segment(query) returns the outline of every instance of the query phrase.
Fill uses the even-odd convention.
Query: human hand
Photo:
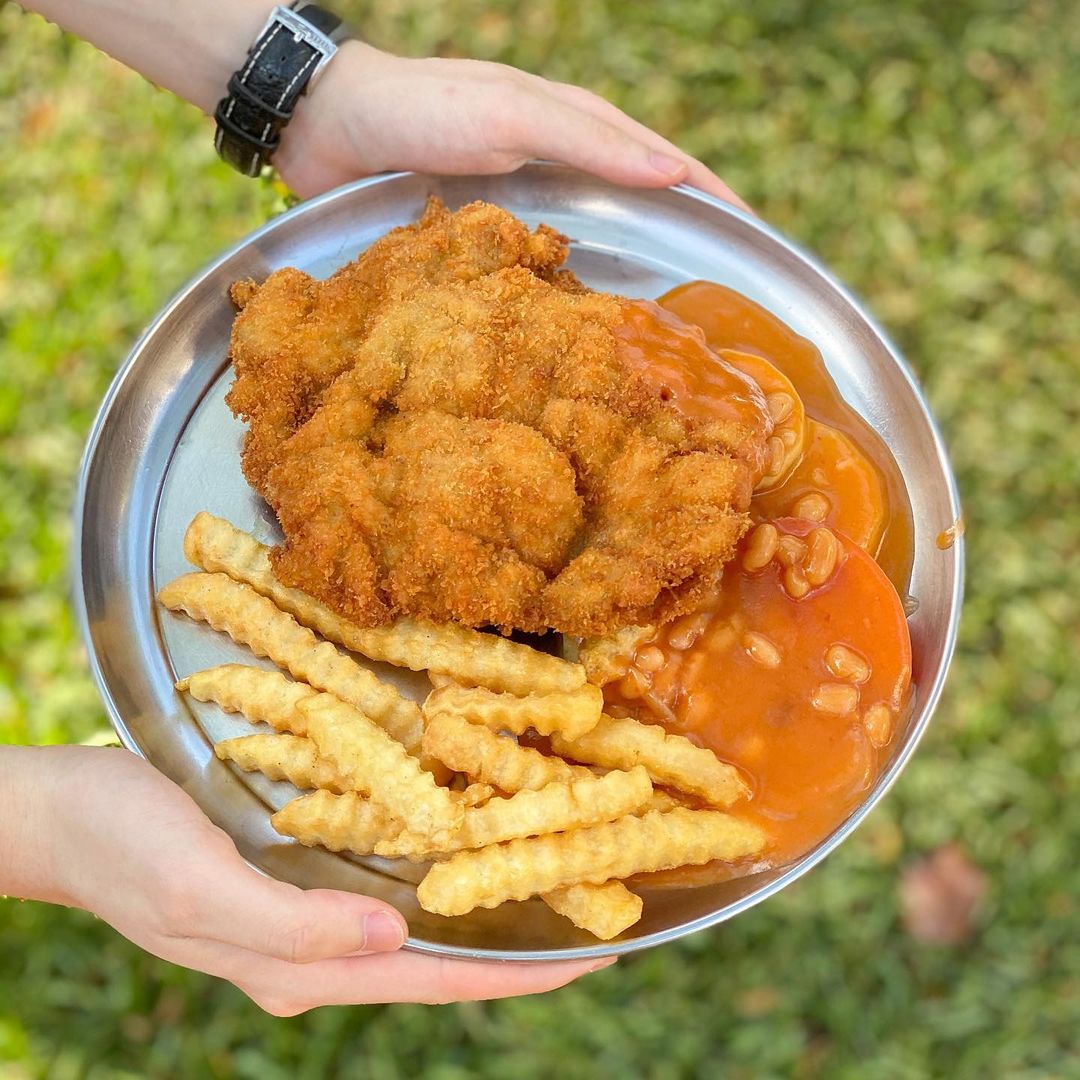
[[[0,757],[1,854],[8,865],[24,862],[22,881],[0,880],[0,889],[91,910],[140,947],[162,959],[230,980],[266,1011],[283,1017],[323,1005],[404,1001],[433,1003],[506,997],[554,989],[606,963],[563,962],[540,965],[496,964],[441,959],[400,950],[406,929],[404,919],[389,905],[369,897],[328,890],[303,890],[262,875],[243,861],[230,838],[211,823],[187,794],[143,760],[124,750],[80,747],[4,748]],[[24,833],[14,845],[8,833],[14,828]]]
[[[745,209],[750,209],[712,171],[602,98],[582,88],[544,79],[502,64],[460,59],[408,59],[387,54],[357,41],[345,43],[309,96],[301,100],[273,161],[286,184],[305,198],[368,174],[397,169],[446,174],[490,174],[511,172],[533,158],[552,158],[622,185],[663,188],[682,181]]]

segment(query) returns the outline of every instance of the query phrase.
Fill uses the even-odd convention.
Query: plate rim
[[[811,870],[848,838],[895,784],[923,738],[938,705],[955,656],[965,585],[965,543],[962,535],[953,544],[955,567],[947,630],[940,648],[941,665],[931,686],[919,688],[919,715],[903,746],[863,801],[828,837],[765,884],[725,906],[684,924],[628,940],[541,950],[488,949],[426,941],[409,935],[404,947],[412,951],[437,956],[501,962],[544,962],[623,955],[660,945],[719,924],[765,901]],[[69,553],[71,572],[71,601],[93,680],[115,731],[124,747],[149,761],[133,736],[109,686],[91,632],[83,562],[88,484],[95,456],[119,396],[153,336],[191,292],[230,259],[295,218],[364,189],[416,176],[466,183],[472,179],[490,181],[492,177],[450,176],[397,171],[359,179],[302,202],[251,230],[200,269],[173,293],[138,337],[112,379],[90,427],[80,461],[73,511],[73,527]],[[781,246],[821,279],[856,312],[883,345],[902,376],[930,434],[934,459],[940,464],[950,509],[955,520],[963,520],[958,485],[939,425],[907,359],[855,294],[812,254],[775,227],[733,205],[684,183],[666,189],[743,222]],[[535,160],[522,168],[527,170],[579,172],[557,163]],[[245,858],[246,863],[267,877],[269,873]]]

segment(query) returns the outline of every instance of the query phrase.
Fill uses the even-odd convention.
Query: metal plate
[[[895,779],[910,755],[938,699],[953,647],[961,598],[963,544],[939,551],[934,539],[960,515],[949,464],[924,400],[902,359],[858,303],[815,262],[763,223],[688,188],[653,191],[620,189],[561,166],[539,163],[504,177],[439,178],[400,173],[359,182],[303,204],[249,236],[197,277],[170,302],[135,347],[112,385],[91,433],[82,470],[77,512],[75,600],[95,677],[120,738],[184,788],[235,841],[243,856],[265,872],[300,885],[350,889],[381,897],[402,910],[410,925],[409,947],[437,954],[527,960],[596,956],[645,948],[720,922],[765,899],[805,872],[848,835]],[[270,828],[268,807],[280,807],[293,793],[290,786],[236,773],[213,756],[210,741],[251,731],[249,725],[212,707],[192,704],[173,690],[174,678],[205,666],[251,656],[219,633],[157,609],[153,593],[172,577],[189,570],[180,547],[184,528],[196,511],[207,508],[266,540],[277,539],[275,522],[240,474],[239,449],[243,429],[225,407],[227,344],[233,313],[226,289],[235,279],[256,278],[288,264],[324,277],[391,228],[415,220],[432,192],[454,207],[479,197],[503,206],[531,226],[545,222],[573,238],[570,267],[592,287],[650,299],[687,279],[706,278],[732,287],[760,303],[818,346],[844,395],[890,445],[909,487],[915,526],[915,554],[911,590],[919,605],[910,621],[918,702],[884,772],[862,806],[834,834],[794,865],[742,880],[690,889],[649,891],[642,921],[617,942],[600,944],[534,900],[451,920],[425,913],[415,902],[416,869],[383,860],[350,860],[286,841]],[[375,665],[380,674],[415,692],[427,685],[420,677]]]

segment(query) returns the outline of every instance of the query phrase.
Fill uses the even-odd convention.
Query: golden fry
[[[628,672],[638,647],[655,634],[655,626],[628,626],[603,636],[584,639],[579,646],[578,657],[585,670],[589,683],[603,686],[620,678]]]
[[[616,719],[605,715],[593,730],[577,740],[567,739],[556,732],[551,736],[552,748],[563,756],[612,768],[626,769],[638,764],[644,765],[656,783],[668,785],[700,797],[713,806],[727,806],[748,794],[748,789],[735,767],[720,760],[709,750],[696,746],[683,736],[668,734],[660,725],[644,724],[632,719]]]
[[[418,706],[327,642],[320,642],[311,630],[300,625],[269,598],[221,573],[197,573],[182,576],[164,587],[159,594],[159,601],[170,610],[180,610],[247,645],[258,656],[268,656],[298,679],[334,695],[370,716],[411,752],[418,747],[423,726]]]
[[[731,861],[754,854],[765,848],[765,834],[755,826],[718,811],[697,811],[679,808],[666,813],[655,812],[565,832],[514,840],[475,851],[461,851],[445,862],[433,865],[417,889],[418,901],[425,910],[442,915],[462,915],[478,907],[493,908],[507,900],[519,900],[582,882],[598,885],[615,878],[683,865],[695,865],[717,859]]]
[[[451,798],[467,808],[479,806],[496,796],[496,791],[492,786],[482,783],[473,783],[460,790],[450,789]]]
[[[252,723],[264,722],[276,730],[299,736],[306,735],[305,721],[298,708],[299,702],[318,693],[308,685],[292,681],[279,672],[238,664],[227,664],[197,672],[177,682],[176,688],[203,702],[214,702],[229,713],[240,713]]]
[[[481,725],[471,724],[463,718],[451,713],[440,713],[428,719],[422,743],[424,753],[441,761],[452,769],[466,773],[473,779],[510,793],[528,789],[536,790],[554,782],[565,782],[594,775],[585,766],[573,766],[558,758],[547,756],[534,749],[518,745],[513,739],[497,735]]]
[[[692,800],[683,801],[675,794],[661,788],[654,787],[652,795],[646,806],[646,811],[655,810],[666,812],[677,807],[688,805]],[[700,808],[696,805],[689,805],[693,809]]]
[[[396,819],[381,805],[354,792],[338,795],[321,790],[291,801],[271,817],[271,824],[280,834],[294,838],[306,846],[320,845],[332,851],[350,851],[359,855],[371,855],[378,838],[400,830],[402,823]]]
[[[452,799],[449,790],[437,786],[431,774],[423,771],[417,759],[409,755],[402,746],[359,710],[329,694],[321,694],[300,703],[299,709],[306,717],[309,735],[322,755],[332,761],[342,775],[348,778],[354,789],[370,795],[413,830],[431,835],[437,840],[460,828],[465,807]]]
[[[573,691],[547,694],[537,694],[521,697],[506,693],[496,693],[484,688],[466,688],[455,684],[434,689],[425,702],[423,710],[428,717],[444,712],[451,712],[482,724],[494,731],[509,731],[519,735],[530,728],[544,736],[557,731],[569,738],[577,738],[587,733],[599,722],[603,707],[603,695],[599,687],[585,685]]]
[[[378,855],[422,860],[437,854],[463,849],[479,848],[511,839],[576,828],[614,820],[634,812],[648,800],[652,787],[646,771],[640,767],[629,772],[612,771],[604,776],[550,784],[539,790],[523,790],[508,798],[497,798],[466,811],[460,830],[445,843],[433,843],[429,837],[409,831],[377,844],[375,850]]]
[[[450,623],[440,624],[405,616],[389,626],[366,628],[356,626],[304,592],[284,586],[273,576],[267,547],[224,520],[202,511],[192,520],[184,540],[185,555],[191,562],[209,572],[222,572],[272,599],[279,607],[326,638],[370,658],[418,671],[425,670],[453,677],[457,681],[520,694],[568,691],[585,684],[584,668],[497,635],[483,633]]]
[[[642,899],[618,881],[610,881],[600,885],[582,883],[568,886],[542,894],[542,899],[553,910],[569,919],[578,927],[591,933],[602,940],[610,940],[627,929],[639,920],[643,907]]]
[[[353,789],[351,783],[328,761],[320,756],[315,745],[310,739],[289,734],[257,734],[220,741],[215,746],[215,754],[219,759],[231,761],[246,772],[258,771],[275,781],[288,781],[301,790],[325,789],[340,795]]]

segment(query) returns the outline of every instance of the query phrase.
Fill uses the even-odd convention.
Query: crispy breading
[[[260,285],[250,281],[235,283],[230,294],[241,311],[233,327],[231,353],[237,377],[227,399],[233,411],[251,422],[244,453],[245,474],[256,489],[284,439],[309,418],[332,379],[354,363],[354,351],[384,306],[432,282],[470,281],[506,266],[523,266],[549,280],[566,257],[566,238],[543,225],[533,233],[506,211],[478,201],[453,214],[437,199],[431,198],[420,221],[395,229],[377,241],[360,257],[321,282],[291,267],[278,270]]]
[[[394,232],[324,283],[284,269],[259,288],[245,286],[231,346],[237,378],[228,400],[235,413],[251,423],[243,457],[246,476],[277,512],[286,543],[271,554],[274,573],[285,585],[302,589],[361,626],[382,626],[402,614],[479,626],[597,636],[626,625],[660,622],[688,610],[726,562],[747,525],[746,506],[763,462],[771,421],[759,390],[655,306],[588,291],[555,272],[567,252],[563,238],[542,229],[533,233],[499,209],[476,203],[454,214],[432,203],[418,225]],[[669,355],[694,345],[694,361],[717,366],[743,403],[738,417],[696,415],[668,398],[638,358],[641,335]]]

